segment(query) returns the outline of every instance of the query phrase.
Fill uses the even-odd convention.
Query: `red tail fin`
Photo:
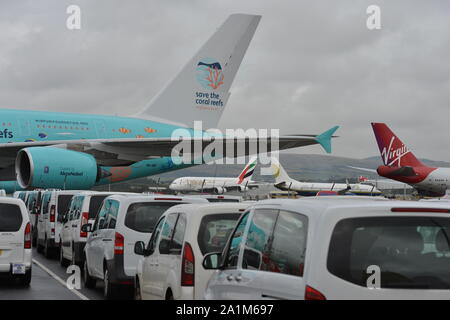
[[[425,166],[422,162],[417,159],[414,155],[404,144],[389,128],[386,124],[382,123],[372,123],[372,127],[374,132],[384,165],[389,166],[403,166],[420,167]]]

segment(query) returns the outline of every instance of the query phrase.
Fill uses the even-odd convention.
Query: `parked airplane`
[[[143,111],[133,117],[121,117],[101,115],[16,110],[0,109],[0,181],[0,187],[12,192],[21,188],[89,189],[95,185],[107,184],[156,174],[195,165],[191,162],[179,163],[172,158],[172,151],[183,141],[195,147],[200,146],[202,151],[213,143],[220,144],[225,148],[248,144],[249,139],[214,135],[193,129],[193,121],[202,120],[204,130],[217,125],[230,95],[229,89],[259,22],[261,16],[240,14],[230,16],[194,56],[181,71],[150,103]],[[284,136],[279,138],[278,150],[316,144],[320,144],[327,152],[331,152],[331,138],[337,126],[317,136],[307,135]],[[171,136],[180,129],[186,129],[183,135]],[[265,142],[270,150],[271,142],[257,138],[256,142]],[[221,158],[222,154],[216,154],[214,159]],[[250,153],[246,147],[246,156]]]
[[[358,180],[362,184],[370,185],[381,191],[385,195],[389,195],[391,196],[405,194],[410,194],[415,189],[409,185],[405,183],[389,179],[382,178],[372,179],[362,176],[360,176]],[[357,167],[351,166],[347,166],[350,168],[369,172],[376,173],[375,169]]]
[[[378,167],[377,171],[380,176],[406,183],[410,185],[416,189],[419,195],[423,196],[440,197],[446,195],[446,190],[450,188],[450,168],[441,168],[429,167],[416,158],[414,155],[405,145],[389,128],[385,123],[372,123],[372,127],[375,135],[381,156],[384,165]]]
[[[281,190],[294,191],[303,196],[314,196],[321,191],[336,191],[340,194],[352,193],[356,195],[375,196],[381,195],[381,192],[372,186],[361,184],[326,183],[312,182],[301,182],[293,179],[289,176],[276,158],[272,158],[272,169],[275,180],[274,186]]]
[[[240,191],[242,192],[248,189],[258,188],[258,184],[251,180],[257,163],[257,156],[249,158],[251,159],[239,175],[235,178],[227,177],[181,177],[176,179],[169,185],[169,189],[179,192],[213,192],[218,194],[222,194],[228,191]]]

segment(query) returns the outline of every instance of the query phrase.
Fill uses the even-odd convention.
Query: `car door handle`
[[[280,297],[271,295],[263,294],[260,296],[263,298],[265,298],[279,300],[287,300],[284,298]]]
[[[71,226],[74,227],[74,228],[78,226],[75,224]]]
[[[112,241],[112,239],[111,239],[105,238],[107,239],[103,239],[101,240],[107,242],[108,241]]]
[[[70,227],[68,226],[63,227],[66,229]]]

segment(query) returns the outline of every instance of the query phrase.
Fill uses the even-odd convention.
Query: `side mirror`
[[[205,270],[214,270],[219,269],[220,265],[219,265],[221,258],[221,253],[219,252],[212,252],[214,253],[209,253],[204,257],[202,265]]]
[[[134,249],[134,253],[138,255],[143,256],[145,255],[145,246],[144,242],[140,241],[139,241],[135,243]]]
[[[81,227],[81,231],[84,232],[88,233],[92,231],[92,225],[90,224],[85,224]]]

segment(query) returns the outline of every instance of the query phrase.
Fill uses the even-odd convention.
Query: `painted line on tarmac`
[[[75,289],[71,289],[67,288],[66,282],[41,263],[35,259],[32,259],[32,261],[57,281],[67,289],[79,297],[80,299],[85,300],[91,300],[85,296]]]

